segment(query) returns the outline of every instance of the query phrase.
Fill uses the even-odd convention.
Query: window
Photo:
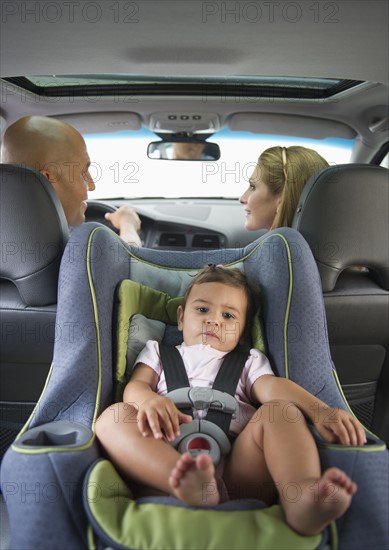
[[[315,149],[331,164],[348,163],[350,159],[354,140],[344,139],[317,140],[237,132],[224,129],[208,139],[219,144],[222,153],[219,161],[211,162],[186,161],[180,162],[155,160],[147,158],[147,145],[158,137],[148,130],[106,134],[84,135],[91,160],[91,174],[96,184],[96,190],[90,194],[90,198],[107,198],[176,197],[205,197],[238,198],[244,191],[260,154],[266,148],[277,145],[285,146],[300,145]]]

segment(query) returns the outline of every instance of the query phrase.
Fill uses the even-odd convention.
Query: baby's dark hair
[[[187,287],[183,300],[182,306],[185,310],[186,301],[193,286],[205,283],[218,282],[233,287],[242,289],[245,293],[247,300],[247,309],[244,336],[249,337],[255,314],[258,312],[260,303],[260,290],[259,286],[250,281],[242,271],[236,268],[229,268],[221,265],[209,264],[196,274]]]

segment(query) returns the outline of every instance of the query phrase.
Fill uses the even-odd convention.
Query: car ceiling
[[[302,1],[298,2],[239,2],[163,0],[138,0],[134,2],[2,2],[1,71],[2,76],[30,74],[83,73],[131,73],[157,75],[205,74],[282,75],[345,77],[349,79],[388,82],[388,3],[384,0],[321,2]]]
[[[384,142],[384,136],[371,133],[367,129],[372,123],[387,117],[388,83],[388,2],[384,0],[343,0],[335,2],[302,0],[298,2],[165,0],[137,0],[137,1],[1,2],[1,76],[56,74],[89,74],[106,73],[179,76],[188,75],[232,75],[307,76],[341,78],[369,81],[368,103],[365,94],[347,93],[347,101],[319,102],[264,102],[258,107],[247,102],[218,101],[218,111],[223,122],[233,112],[271,112],[334,119],[352,128],[371,151]],[[81,99],[36,100],[9,91],[3,82],[2,126],[8,124],[23,114],[73,115],[77,127],[82,131],[82,119],[77,125],[77,113],[100,113],[116,111],[136,111],[147,127],[149,113],[166,110],[165,105],[173,100],[177,111],[190,109],[193,104],[188,98],[144,98],[131,104],[119,104],[103,97],[99,104]],[[214,101],[203,102],[204,111],[212,111]],[[304,119],[300,120],[300,132],[304,133]]]

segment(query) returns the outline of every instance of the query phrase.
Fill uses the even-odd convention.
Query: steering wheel
[[[86,211],[85,216],[87,222],[93,221],[98,222],[108,227],[112,230],[117,234],[119,234],[119,232],[109,221],[105,219],[105,213],[110,212],[115,212],[118,208],[112,204],[108,202],[93,200],[88,200],[87,202],[88,206]]]

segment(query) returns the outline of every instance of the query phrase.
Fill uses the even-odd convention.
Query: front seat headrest
[[[41,306],[56,303],[59,267],[63,252],[69,235],[68,226],[62,206],[57,195],[49,181],[37,171],[20,165],[0,164],[0,222],[1,246],[0,277],[12,281],[16,286],[24,302],[29,306]]]
[[[363,266],[368,268],[380,286],[386,290],[389,290],[389,220],[388,216],[389,200],[389,171],[385,168],[373,165],[355,164],[344,164],[323,169],[309,179],[302,192],[292,224],[308,241],[318,266],[324,292],[332,291],[341,272],[350,266]]]

